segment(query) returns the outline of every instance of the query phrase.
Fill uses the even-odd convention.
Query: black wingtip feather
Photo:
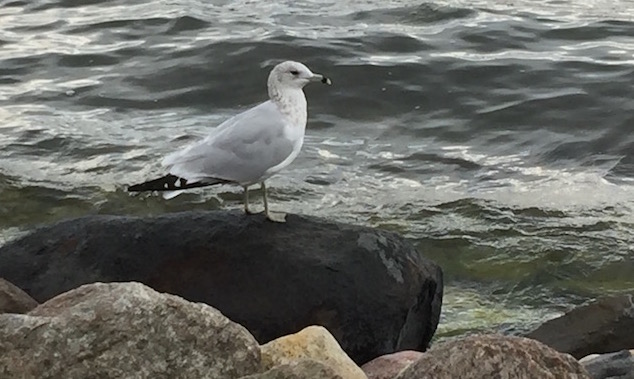
[[[128,192],[155,191],[173,191],[208,186],[223,183],[227,183],[228,181],[217,179],[210,181],[188,183],[187,180],[171,174],[163,176],[163,177],[127,187]]]

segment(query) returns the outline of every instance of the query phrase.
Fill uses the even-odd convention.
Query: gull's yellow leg
[[[244,191],[244,210],[246,214],[252,214],[252,213],[249,208],[249,199],[248,186],[245,186],[243,187]]]
[[[265,181],[261,182],[261,188],[263,195],[263,199],[265,211],[266,218],[270,220],[270,221],[283,223],[283,222],[287,221],[285,220],[286,214],[282,213],[277,214],[273,214],[269,211],[267,193],[266,187],[264,182]]]

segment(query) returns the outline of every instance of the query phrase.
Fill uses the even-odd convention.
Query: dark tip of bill
[[[321,81],[322,83],[326,84],[331,85],[332,83],[331,79],[324,76]]]

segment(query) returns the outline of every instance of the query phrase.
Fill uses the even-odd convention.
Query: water
[[[309,123],[304,151],[290,168],[270,181],[272,208],[389,229],[410,237],[427,256],[440,264],[446,273],[446,292],[438,338],[475,330],[500,330],[517,334],[597,296],[634,290],[634,15],[633,1],[442,1],[422,3],[403,0],[352,2],[318,1],[114,1],[0,1],[0,242],[14,238],[35,225],[75,216],[101,213],[146,215],[190,209],[240,208],[240,189],[229,187],[196,191],[167,202],[158,196],[128,196],[126,186],[158,175],[160,157],[204,134],[225,118],[264,99],[266,78],[272,65],[284,59],[302,60],[312,68],[333,78],[334,86],[309,86]]]

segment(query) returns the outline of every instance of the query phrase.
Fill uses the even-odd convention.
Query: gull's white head
[[[286,61],[275,66],[269,75],[268,82],[269,90],[273,87],[280,89],[283,88],[289,88],[302,89],[307,84],[311,82],[321,82],[325,84],[331,84],[331,80],[322,75],[314,73],[302,63],[291,61]]]

